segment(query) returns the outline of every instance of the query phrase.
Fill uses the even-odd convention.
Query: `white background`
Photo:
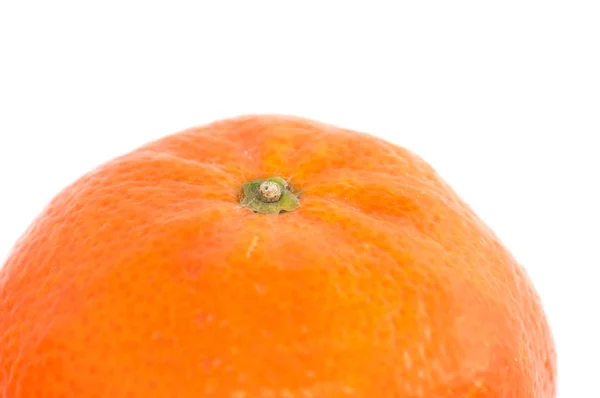
[[[0,13],[0,263],[24,229],[58,191],[94,166],[158,137],[224,117],[250,113],[282,113],[303,116],[378,135],[415,151],[432,164],[495,231],[530,273],[545,304],[559,351],[559,397],[600,397],[598,378],[600,352],[598,323],[600,250],[599,186],[600,84],[600,13],[596,2],[567,1],[425,2],[276,2],[208,2],[151,4],[123,2],[2,1]]]

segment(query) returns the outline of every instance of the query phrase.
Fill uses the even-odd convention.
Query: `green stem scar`
[[[282,177],[273,177],[265,179],[256,180],[245,183],[242,187],[243,192],[240,202],[241,206],[254,212],[266,214],[278,214],[283,211],[288,212],[296,210],[300,204],[299,198],[291,191],[287,182]]]

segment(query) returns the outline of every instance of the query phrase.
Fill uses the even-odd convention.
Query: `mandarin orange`
[[[223,120],[166,137],[100,166],[60,192],[17,243],[0,273],[0,396],[5,398],[204,397],[256,398],[361,397],[494,397],[547,398],[555,396],[555,350],[541,301],[526,273],[492,231],[428,164],[411,152],[372,136],[296,117],[276,116],[248,116]]]

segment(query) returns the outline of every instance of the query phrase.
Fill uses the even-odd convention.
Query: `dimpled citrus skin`
[[[88,173],[56,197],[15,246],[0,274],[0,396],[8,398],[109,397],[168,397],[295,398],[318,397],[554,397],[555,361],[553,342],[540,301],[528,277],[494,234],[429,166],[413,154],[374,137],[299,118],[278,116],[247,116],[225,120],[181,132],[149,144]],[[301,196],[298,210],[275,215],[255,213],[240,206],[240,188],[246,181],[282,175]]]

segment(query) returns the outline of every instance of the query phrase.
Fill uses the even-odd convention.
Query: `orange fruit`
[[[240,398],[263,397],[552,397],[555,393],[555,351],[543,307],[525,271],[490,230],[428,164],[410,152],[374,137],[299,118],[276,116],[248,116],[220,121],[160,139],[93,170],[58,195],[17,243],[0,273],[0,396],[9,398],[108,397],[223,397]]]

